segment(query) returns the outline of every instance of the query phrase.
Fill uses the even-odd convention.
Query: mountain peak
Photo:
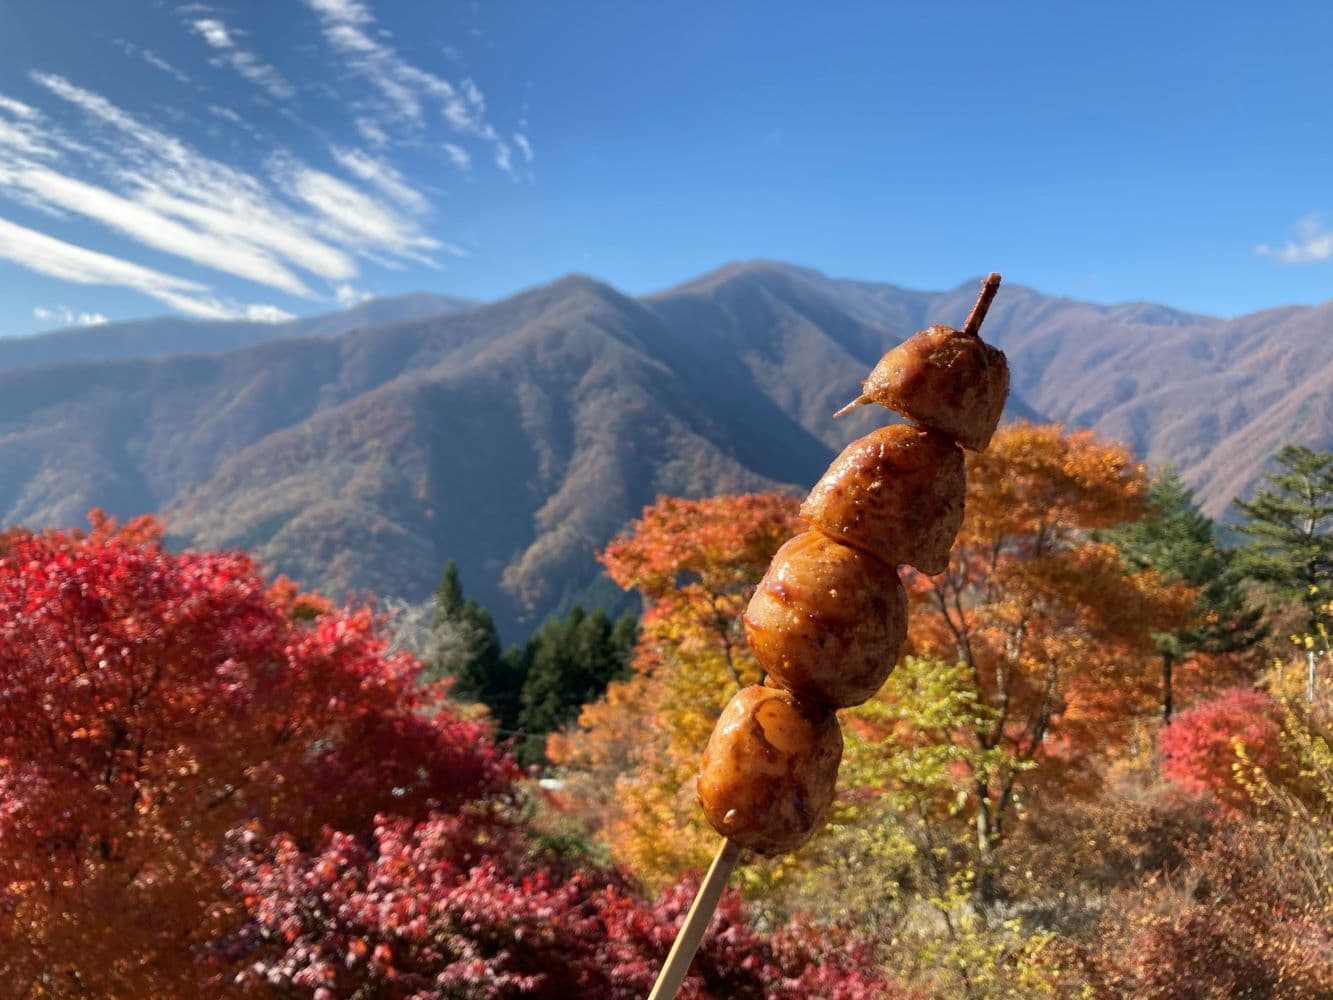
[[[754,259],[727,263],[698,277],[655,293],[649,297],[654,299],[672,295],[698,293],[704,293],[733,282],[751,280],[766,282],[775,280],[789,282],[794,279],[805,281],[826,282],[830,280],[822,272],[798,265],[766,259]]]
[[[621,297],[621,293],[608,283],[584,272],[570,272],[558,278],[544,287],[564,295],[573,292],[587,292],[600,296],[609,295]]]

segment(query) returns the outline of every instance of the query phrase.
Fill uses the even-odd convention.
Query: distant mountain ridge
[[[487,305],[445,303],[438,312],[383,322],[344,319],[300,336],[295,328],[231,351],[80,361],[0,371],[0,520],[37,526],[79,523],[93,504],[124,514],[159,510],[179,544],[247,547],[271,569],[335,592],[425,597],[447,558],[457,559],[468,591],[492,609],[509,634],[593,586],[598,572],[592,555],[659,493],[691,495],[758,489],[806,490],[844,443],[887,418],[869,406],[835,423],[830,414],[859,391],[860,379],[886,349],[931,322],[960,323],[976,295],[974,279],[941,293],[830,278],[809,269],[763,261],[731,265],[661,293],[635,299],[591,278],[574,275]],[[1254,482],[1267,458],[1284,442],[1333,447],[1333,305],[1278,309],[1226,321],[1143,303],[1103,306],[1053,297],[1006,283],[987,320],[985,334],[1008,353],[1014,376],[1009,415],[1087,426],[1126,441],[1151,462],[1174,461],[1215,517]]]
[[[282,322],[190,320],[179,317],[161,317],[71,328],[24,336],[0,337],[0,370],[76,361],[161,357],[175,354],[222,353],[271,340],[305,336],[335,336],[360,328],[466,310],[478,304],[475,300],[424,293],[371,299],[346,309]]]

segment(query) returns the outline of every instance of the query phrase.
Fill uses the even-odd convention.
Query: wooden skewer
[[[726,839],[719,848],[689,910],[663,967],[647,1000],[673,1000],[680,989],[716,907],[740,856],[741,848],[730,839]]]
[[[991,304],[1001,284],[1001,276],[997,273],[992,272],[984,279],[979,296],[965,322],[962,332],[973,336],[977,336]]]

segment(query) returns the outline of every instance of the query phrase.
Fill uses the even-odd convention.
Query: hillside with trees
[[[974,285],[938,293],[836,279],[791,264],[734,264],[670,290],[636,299],[577,275],[481,307],[415,296],[253,333],[265,342],[227,350],[234,327],[182,327],[145,340],[129,327],[10,343],[52,364],[0,370],[0,520],[39,528],[72,525],[93,505],[123,517],[158,511],[176,547],[246,548],[270,569],[342,598],[367,593],[422,602],[451,558],[508,642],[526,635],[553,613],[606,604],[612,590],[594,555],[659,495],[694,497],[745,491],[803,491],[847,441],[871,428],[870,413],[830,419],[881,353],[920,327],[965,315]],[[1171,461],[1208,517],[1229,516],[1231,498],[1250,495],[1275,451],[1289,443],[1316,450],[1333,446],[1331,306],[1283,309],[1227,321],[1142,304],[1100,307],[1008,285],[988,320],[987,334],[1008,352],[1015,375],[1008,416],[1097,429],[1155,465]]]

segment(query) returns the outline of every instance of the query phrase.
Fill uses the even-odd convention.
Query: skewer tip
[[[872,402],[871,398],[865,395],[861,395],[841,408],[833,414],[833,419],[839,418],[859,406]]]
[[[977,300],[968,316],[963,328],[963,332],[970,335],[977,336],[991,304],[1000,286],[1002,280],[1000,274],[992,272],[984,280]]]

